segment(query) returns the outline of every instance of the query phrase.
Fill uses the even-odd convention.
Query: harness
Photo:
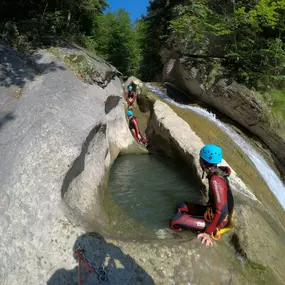
[[[133,92],[128,92],[127,97],[128,95],[128,99],[133,99],[135,95]]]
[[[233,221],[234,211],[233,212],[231,216],[227,226],[222,228],[221,229],[217,228],[215,230],[211,235],[212,239],[215,240],[220,240],[222,234],[226,233],[227,232],[231,229],[232,229],[234,225]],[[214,214],[212,208],[209,207],[204,214],[204,220],[210,223],[214,218]],[[228,218],[228,214],[225,219],[226,221]]]
[[[222,234],[226,233],[227,232],[231,229],[232,229],[234,225],[233,220],[234,212],[233,209],[230,213],[230,218],[228,221],[229,215],[225,217],[224,221],[227,221],[226,227],[220,228],[222,229],[216,228],[215,230],[211,235],[212,239],[218,241],[216,240],[220,240]],[[220,177],[226,182],[227,188],[228,193],[231,193],[231,190],[229,182],[227,176],[221,169],[218,168],[211,170],[207,177],[209,181],[212,176],[212,175],[216,175]],[[213,222],[214,216],[213,209],[209,206],[204,214],[204,219],[209,223]],[[233,207],[235,205],[232,205],[232,209]]]
[[[129,128],[132,129],[136,129],[133,121],[134,119],[136,122],[136,117],[134,116],[130,119],[129,124]]]

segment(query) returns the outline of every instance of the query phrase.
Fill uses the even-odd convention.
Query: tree
[[[0,23],[13,22],[20,34],[25,34],[30,39],[37,36],[52,34],[55,35],[63,35],[67,36],[77,34],[79,33],[88,35],[92,29],[92,22],[95,14],[100,14],[108,6],[106,0],[63,0],[59,1],[51,0],[29,0],[25,1],[9,0],[0,1]]]
[[[159,53],[162,47],[166,41],[168,37],[169,33],[169,23],[171,19],[172,10],[175,5],[182,1],[159,0],[155,0],[150,2],[150,4],[147,9],[147,15],[140,20],[140,28],[137,32],[141,33],[140,39],[142,58],[140,69],[140,73],[143,79],[147,81],[153,80],[155,76],[161,73],[163,66],[161,62]]]
[[[145,27],[144,31],[145,35],[142,41],[142,72],[148,79],[154,77],[157,72],[162,69],[160,62],[159,53],[162,47],[166,42],[169,49],[175,48],[178,53],[190,56],[211,58],[218,57],[223,59],[222,63],[227,71],[227,76],[247,85],[247,86],[262,89],[284,84],[285,60],[284,32],[285,26],[285,0],[251,0],[247,1],[241,0],[230,1],[222,0],[194,0],[174,1],[151,1],[146,17],[143,19]]]
[[[95,48],[99,53],[102,56],[108,61],[117,67],[123,74],[130,75],[136,72],[137,67],[138,69],[139,55],[139,47],[137,41],[137,34],[132,26],[129,13],[123,9],[119,9],[119,10],[113,13],[110,12],[103,15],[98,15],[95,20],[96,24],[94,27],[93,33]]]

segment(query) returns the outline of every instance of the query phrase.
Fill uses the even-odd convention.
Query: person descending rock
[[[212,144],[207,144],[200,151],[200,165],[203,171],[203,176],[205,171],[206,172],[209,184],[209,201],[207,205],[201,205],[185,202],[183,202],[177,206],[177,212],[169,221],[171,229],[177,232],[186,229],[197,232],[199,233],[197,238],[202,240],[202,245],[205,241],[206,246],[212,245],[212,239],[217,240],[219,239],[221,234],[229,230],[232,226],[232,220],[234,205],[234,199],[229,184],[228,177],[231,172],[230,168],[225,166],[217,166],[222,160],[222,150],[219,146]]]
[[[134,91],[133,92],[133,87],[134,86],[130,85],[128,87],[128,93],[127,91],[126,96],[125,98],[128,104],[128,109],[132,109],[134,106],[135,101],[136,97],[136,95]]]
[[[136,118],[137,117],[133,116],[133,112],[132,110],[128,110],[127,113],[127,115],[129,119],[129,129],[130,129],[133,136],[136,141],[145,145],[146,146],[148,145],[148,141],[144,138],[143,137],[139,129],[138,123]]]

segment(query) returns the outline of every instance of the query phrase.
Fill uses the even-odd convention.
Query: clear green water
[[[169,219],[175,212],[175,205],[183,201],[187,201],[198,202],[200,195],[199,187],[197,183],[184,166],[166,157],[155,155],[129,155],[118,157],[111,169],[109,184],[109,194],[116,204],[122,210],[130,217],[136,220],[151,230],[156,230],[168,228],[168,223]]]

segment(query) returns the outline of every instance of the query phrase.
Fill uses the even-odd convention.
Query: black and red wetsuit
[[[184,202],[177,206],[177,214],[170,219],[170,228],[175,231],[180,231],[183,229],[187,229],[205,232],[212,235],[216,230],[227,226],[231,219],[233,212],[234,204],[234,200],[227,178],[230,175],[231,171],[229,167],[218,167],[219,170],[214,170],[208,174],[209,188],[209,201],[207,206]],[[211,216],[209,220],[204,217],[207,212]]]
[[[139,129],[138,123],[136,117],[134,116],[132,116],[129,121],[129,128],[131,131],[134,138],[137,142],[142,142],[140,143],[146,144],[147,142],[147,140],[143,138],[143,137]],[[138,136],[140,136],[141,139],[140,140]]]
[[[134,91],[128,91],[126,94],[125,98],[128,104],[128,107],[132,107],[134,106],[135,98],[136,100],[136,95]]]

